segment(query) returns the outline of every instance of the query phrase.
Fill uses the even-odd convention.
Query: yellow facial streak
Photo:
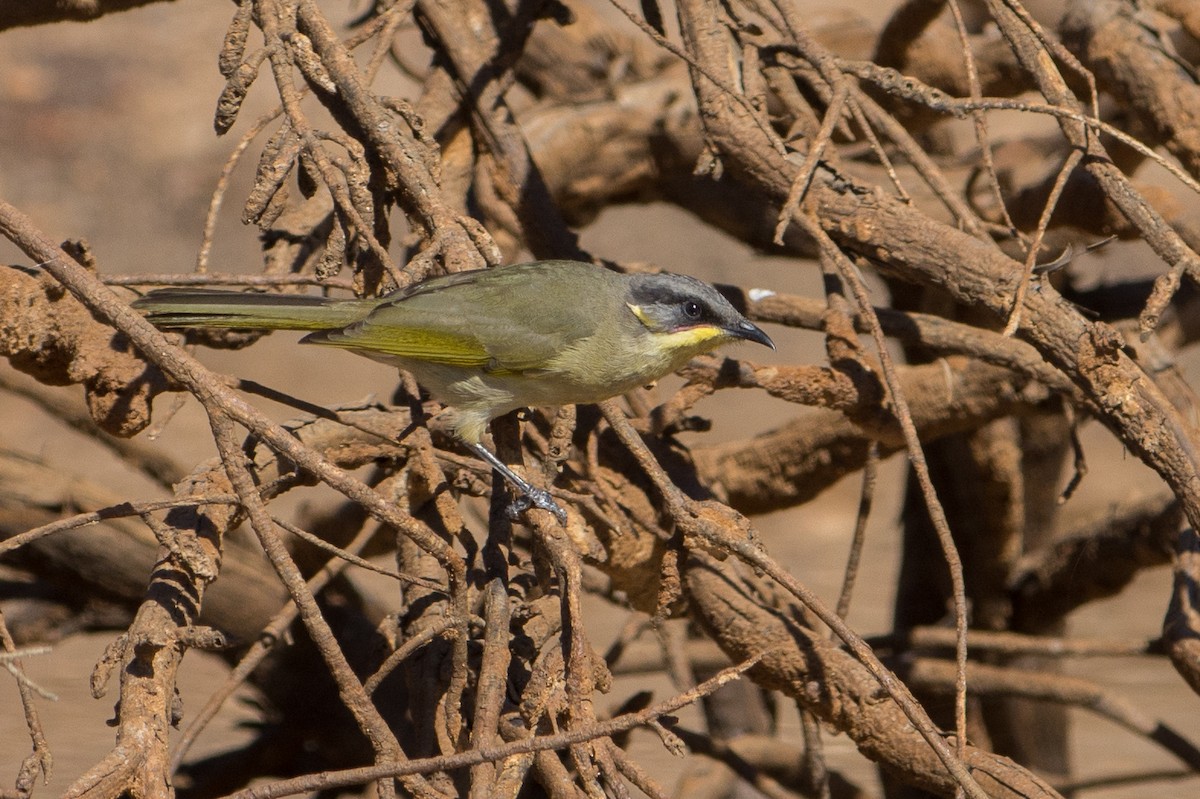
[[[649,329],[653,329],[653,321],[648,317],[640,306],[630,303],[626,303],[628,308],[633,312],[636,317],[643,325]]]
[[[725,331],[718,327],[705,324],[669,333],[654,333],[655,346],[669,352],[677,352],[683,350],[695,352],[710,348],[720,342],[714,342],[710,345],[705,345],[713,339],[724,337],[728,335]],[[645,313],[641,307],[627,302],[627,305],[637,318],[649,329],[653,330],[654,322]]]
[[[686,349],[695,350],[704,348],[706,342],[726,334],[722,329],[711,325],[703,325],[665,334],[658,334],[657,340],[662,347],[674,351]]]

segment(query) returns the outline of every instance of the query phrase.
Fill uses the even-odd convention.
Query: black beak
[[[754,342],[767,346],[774,350],[777,348],[768,335],[760,328],[748,321],[743,319],[734,323],[726,329],[729,334],[735,337]]]

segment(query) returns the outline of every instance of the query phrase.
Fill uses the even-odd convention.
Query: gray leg
[[[567,521],[567,514],[553,499],[549,491],[534,486],[518,475],[485,447],[481,444],[464,442],[469,449],[486,462],[517,489],[520,495],[510,507],[510,512],[514,517],[531,507],[535,507],[552,512],[560,523],[565,526]]]

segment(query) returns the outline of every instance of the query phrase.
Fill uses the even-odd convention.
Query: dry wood
[[[1012,659],[1108,653],[1170,658],[1185,684],[1200,693],[1200,538],[1200,493],[1196,397],[1177,355],[1192,340],[1200,229],[1186,219],[1200,172],[1196,84],[1200,18],[1186,2],[1073,1],[1056,29],[1006,0],[966,7],[929,0],[905,1],[878,32],[855,18],[811,19],[794,2],[679,0],[671,7],[521,1],[381,2],[344,37],[318,0],[240,0],[216,56],[225,87],[215,99],[217,133],[243,126],[211,199],[194,275],[100,276],[86,245],[55,246],[16,206],[0,202],[0,232],[26,254],[30,265],[0,269],[0,353],[35,382],[0,375],[0,392],[29,399],[64,426],[106,442],[115,464],[151,475],[166,491],[149,499],[119,496],[89,476],[6,453],[0,459],[0,579],[75,585],[40,605],[0,596],[0,643],[5,649],[99,625],[117,632],[93,676],[96,693],[117,678],[116,746],[67,790],[67,796],[170,796],[180,774],[200,793],[263,797],[358,788],[389,796],[670,796],[655,765],[625,751],[631,727],[651,729],[669,752],[694,758],[680,787],[697,795],[731,795],[743,780],[767,795],[866,796],[870,790],[828,766],[821,741],[839,732],[899,781],[941,796],[1056,797],[1037,765],[1068,779],[1057,707],[1076,703],[1099,711],[1200,769],[1196,746],[1106,687],[1055,673],[1053,663]],[[520,253],[607,261],[607,251],[583,252],[578,233],[609,207],[629,201],[669,201],[741,241],[821,272],[821,298],[750,289],[733,269],[725,292],[756,321],[823,333],[825,363],[694,360],[673,396],[634,392],[621,404],[499,420],[493,432],[499,457],[535,475],[569,511],[565,527],[538,510],[514,524],[486,467],[463,455],[408,376],[389,405],[327,410],[252,382],[214,375],[133,312],[120,285],[234,285],[374,293],[434,274],[514,260]],[[748,516],[798,507],[855,471],[865,470],[844,587],[835,612],[776,561]],[[886,665],[845,620],[864,561],[879,459],[904,450],[915,468],[896,623],[919,625],[877,638]],[[1065,614],[1124,587],[1139,571],[1169,562],[1176,572],[1160,643],[1063,637]],[[1080,442],[1077,426],[1092,416],[1161,479],[1159,492],[1081,519],[1058,500],[1060,468],[1076,470],[1062,500],[1102,468]],[[292,737],[261,734],[230,763],[192,759],[188,749],[239,685],[257,684]],[[1086,290],[1051,246],[1092,243],[1081,232],[1142,238],[1161,262],[1157,276]],[[241,214],[264,233],[262,275],[208,272],[219,212],[245,155],[257,160]],[[219,461],[122,440],[171,416],[151,403],[162,392],[188,392],[207,414]],[[695,404],[736,388],[782,399],[765,433],[721,443],[673,436],[705,429]],[[180,735],[175,677],[188,650],[230,645],[231,675]],[[36,691],[18,677],[33,752],[17,772],[15,797],[28,798],[53,749],[38,724]],[[593,647],[586,592],[637,610],[605,659]],[[135,1],[0,9],[0,29],[101,15]],[[1051,116],[1058,133],[996,142],[988,123],[995,109]],[[663,671],[679,694],[665,703],[640,694],[604,700],[616,673]],[[763,703],[785,699],[803,709],[803,745],[783,742]],[[364,567],[393,581],[390,602],[363,598],[341,577]],[[279,399],[307,417],[286,427],[268,420],[250,397]],[[1037,723],[1013,722],[992,699],[1017,696],[1036,703]],[[705,729],[680,731],[666,713],[704,700]],[[254,121],[241,118],[256,84],[279,104]],[[1134,170],[1155,161],[1179,184],[1146,188]],[[192,343],[253,349],[259,337],[220,333]],[[396,43],[406,28],[424,36],[426,68]],[[80,384],[87,412],[43,388]],[[318,506],[286,515],[272,504],[287,494]],[[717,698],[709,695],[744,671],[750,682]],[[635,640],[650,628],[659,642],[651,655]],[[883,276],[887,292],[866,288],[865,271]],[[949,692],[955,712],[941,716],[936,695]],[[416,87],[377,79],[394,68]],[[246,521],[265,557],[236,531]],[[953,603],[954,629],[936,627]]]

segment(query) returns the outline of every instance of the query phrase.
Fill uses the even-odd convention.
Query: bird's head
[[[654,337],[656,345],[664,350],[686,356],[708,351],[721,344],[737,340],[753,341],[775,349],[774,344],[766,333],[743,316],[712,286],[689,276],[665,274],[631,274],[626,303],[637,319]]]

